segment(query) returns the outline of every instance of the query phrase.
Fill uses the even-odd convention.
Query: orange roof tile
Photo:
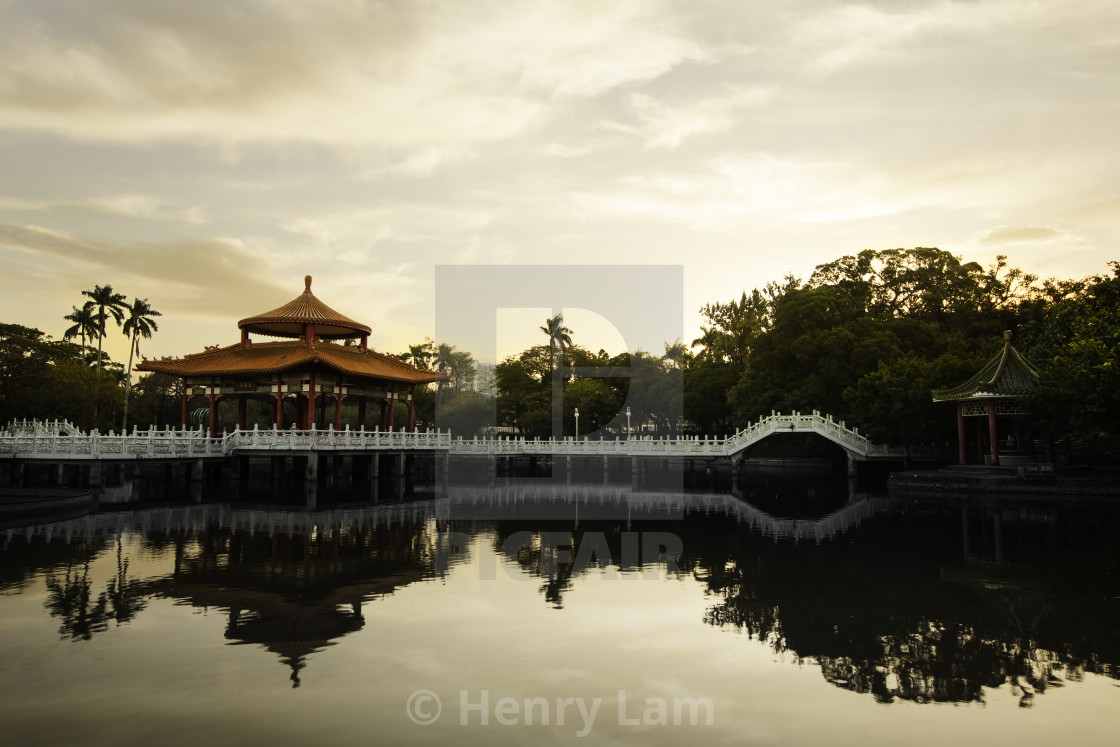
[[[260,343],[236,344],[170,360],[145,360],[135,367],[137,371],[160,372],[180,377],[211,375],[245,375],[268,374],[307,367],[313,364],[320,364],[351,376],[411,383],[426,383],[449,380],[447,376],[437,372],[418,369],[396,358],[371,351],[318,340],[309,343],[305,338],[297,340]]]
[[[238,327],[255,333],[276,337],[301,337],[308,323],[314,324],[315,335],[323,339],[341,339],[356,338],[370,333],[372,329],[333,310],[314,296],[311,290],[311,275],[305,277],[305,290],[301,295],[279,308],[238,321]]]

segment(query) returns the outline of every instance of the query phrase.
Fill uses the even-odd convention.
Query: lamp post
[[[574,408],[575,426],[575,440],[578,441],[578,430],[579,412],[578,407]]]
[[[627,427],[627,440],[629,440],[631,433],[630,427],[631,411],[629,405],[626,409]]]

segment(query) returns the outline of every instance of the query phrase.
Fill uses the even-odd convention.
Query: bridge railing
[[[444,451],[459,455],[500,456],[526,455],[575,456],[725,457],[733,455],[776,432],[811,432],[825,437],[855,455],[874,457],[917,455],[930,450],[917,447],[910,450],[873,443],[854,429],[816,411],[810,414],[771,414],[726,438],[695,437],[663,438],[643,437],[607,440],[568,437],[556,440],[513,438],[486,439],[453,437],[450,431],[360,430],[338,429],[278,430],[274,428],[235,431],[213,439],[202,429],[135,429],[129,434],[81,433],[65,420],[39,424],[34,421],[12,421],[0,434],[0,457],[94,459],[184,458],[229,455],[240,452],[347,451],[403,451],[421,450]]]
[[[448,450],[452,439],[450,432],[432,431],[379,430],[352,430],[347,427],[341,430],[329,429],[287,430],[266,429],[238,430],[224,437],[224,447],[226,454],[238,451],[283,451],[316,450],[358,451],[365,450]]]
[[[868,455],[872,445],[868,438],[859,434],[858,429],[854,428],[849,429],[843,421],[836,422],[831,416],[823,416],[817,410],[808,415],[796,412],[789,414],[773,413],[758,420],[727,439],[727,453],[732,454],[750,445],[775,432],[800,432],[810,431],[826,437],[847,449],[862,455]]]
[[[7,435],[58,435],[81,434],[81,429],[64,419],[43,420],[13,419],[6,424],[0,433]]]
[[[215,456],[223,453],[223,439],[210,437],[202,430],[152,429],[142,432],[135,428],[131,434],[100,434],[96,430],[88,434],[73,433],[65,434],[18,434],[0,437],[0,456],[88,460],[109,459],[175,458],[202,456]]]

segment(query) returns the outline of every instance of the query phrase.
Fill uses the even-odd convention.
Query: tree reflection
[[[1120,643],[1114,625],[1117,607],[1115,588],[1077,588],[1083,576],[1115,585],[1114,573],[1078,574],[1077,562],[1065,567],[1035,551],[1010,575],[980,563],[953,570],[951,553],[959,547],[941,532],[938,518],[923,517],[923,526],[907,526],[900,536],[899,519],[878,521],[878,529],[864,527],[858,542],[812,547],[772,544],[726,530],[727,542],[685,542],[693,572],[719,600],[704,617],[710,625],[736,627],[780,653],[794,654],[800,662],[819,664],[825,680],[845,689],[871,695],[881,702],[984,702],[988,689],[1006,686],[1024,708],[1031,706],[1036,695],[1092,672],[1117,677]]]
[[[62,578],[53,573],[47,576],[46,585],[48,592],[48,599],[46,606],[50,613],[62,620],[59,632],[65,636],[69,635],[73,640],[89,640],[95,632],[100,632],[106,630],[108,617],[107,613],[108,599],[106,593],[102,592],[94,599],[89,574],[89,558],[86,558],[79,573],[72,565],[67,567]]]

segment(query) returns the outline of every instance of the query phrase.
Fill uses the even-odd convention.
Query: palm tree
[[[134,354],[139,354],[140,338],[150,339],[153,332],[158,331],[158,325],[153,318],[162,314],[150,307],[147,299],[133,299],[132,305],[127,308],[127,317],[124,321],[122,327],[124,334],[130,338],[130,348],[129,361],[125,377],[125,392],[122,425],[122,433],[127,429],[128,406],[131,387],[131,373]]]
[[[571,334],[572,330],[564,326],[562,312],[546,320],[546,325],[538,328],[549,337],[554,371],[559,369],[558,357],[562,362],[563,354],[572,344]]]
[[[553,437],[557,438],[562,435],[563,421],[562,382],[559,374],[563,359],[563,353],[572,343],[570,335],[572,331],[563,324],[563,313],[559,313],[546,320],[546,325],[538,328],[549,337],[551,357],[552,419]]]
[[[106,331],[106,321],[108,316],[112,317],[119,326],[122,322],[124,312],[126,308],[126,299],[124,295],[114,291],[111,285],[100,286],[96,284],[92,290],[83,290],[82,294],[89,297],[91,301],[86,305],[97,309],[96,322],[96,330],[98,338],[98,363],[97,370],[99,375],[102,369],[102,344]]]
[[[412,361],[413,365],[420,369],[428,369],[428,362],[434,355],[432,342],[428,341],[417,345],[409,345],[409,351],[400,356],[401,360],[406,361]]]
[[[80,308],[74,306],[72,313],[64,316],[64,320],[74,322],[73,326],[66,329],[63,335],[65,339],[69,340],[78,336],[81,340],[81,348],[83,360],[85,358],[87,337],[91,342],[97,333],[97,319],[93,312],[93,302],[88,302]]]

